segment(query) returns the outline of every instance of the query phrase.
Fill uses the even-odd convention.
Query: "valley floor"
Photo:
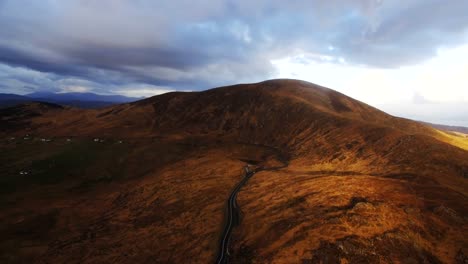
[[[53,263],[187,263],[209,263],[215,259],[223,222],[225,201],[233,187],[243,177],[243,168],[246,163],[255,163],[259,166],[273,166],[280,164],[281,156],[276,150],[254,145],[220,143],[213,145],[198,144],[194,141],[172,142],[158,139],[94,142],[90,139],[74,139],[73,143],[66,143],[66,139],[58,139],[53,142],[9,142],[2,145],[15,153],[15,163],[7,154],[1,155],[2,162],[10,162],[10,166],[3,166],[4,186],[17,189],[3,190],[0,217],[2,241],[0,245],[0,259],[5,263],[44,262]],[[466,199],[464,195],[413,174],[366,174],[349,171],[328,171],[293,162],[288,167],[272,171],[262,171],[255,174],[238,194],[238,203],[241,209],[241,224],[234,229],[230,250],[232,263],[384,263],[400,262],[405,263],[462,263],[466,258]],[[50,179],[35,182],[30,186],[11,174],[26,167],[34,175],[49,175]],[[70,169],[67,165],[83,158],[81,165]],[[19,181],[7,185],[8,175]],[[94,153],[93,160],[87,160],[88,150]],[[102,175],[96,180],[92,175]]]

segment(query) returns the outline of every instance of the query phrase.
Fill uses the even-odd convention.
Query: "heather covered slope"
[[[465,140],[454,140],[452,136],[416,122],[394,117],[330,89],[295,80],[270,80],[262,83],[230,86],[194,93],[170,93],[129,104],[125,104],[100,110],[87,110],[69,109],[63,111],[47,113],[33,120],[29,128],[36,133],[51,136],[128,137],[166,137],[171,138],[198,137],[271,146],[286,151],[293,161],[325,169],[356,170],[367,173],[389,173],[397,168],[401,172],[432,174],[434,170],[462,177],[467,173],[466,152],[458,148],[466,148]],[[466,186],[460,185],[457,177],[455,187],[460,191],[464,191]],[[404,167],[403,163],[412,165]]]
[[[287,167],[274,171],[263,171],[255,175],[240,192],[238,198],[243,217],[241,225],[235,230],[232,245],[233,260],[243,263],[347,262],[352,263],[412,262],[451,263],[466,258],[466,248],[468,169],[467,139],[455,137],[413,121],[394,117],[330,89],[295,80],[273,80],[260,83],[237,85],[190,93],[175,92],[99,110],[86,110],[42,106],[31,115],[20,115],[38,107],[27,105],[1,112],[2,146],[12,154],[0,155],[4,183],[17,188],[3,191],[1,223],[9,228],[0,230],[8,239],[0,245],[3,258],[17,260],[37,260],[59,263],[71,258],[81,262],[132,262],[180,263],[190,259],[201,264],[214,260],[224,212],[223,207],[230,190],[242,176],[242,168],[247,162],[266,167],[287,163]],[[18,178],[19,170],[27,170],[32,173]],[[30,133],[30,142],[17,138]],[[50,143],[39,142],[39,138],[52,138]]]
[[[63,112],[63,121],[58,117],[54,120],[63,131],[56,131],[66,133],[67,124],[72,120],[81,120],[75,127],[68,128],[81,130],[85,133],[95,132],[106,132],[105,128],[124,127],[141,130],[146,130],[147,134],[182,133],[181,129],[187,128],[199,133],[204,133],[204,131],[230,133],[252,126],[275,130],[279,127],[283,127],[284,133],[290,136],[289,125],[311,125],[324,118],[337,119],[344,119],[386,126],[404,130],[411,133],[434,134],[433,130],[418,123],[392,117],[378,110],[332,90],[305,82],[292,80],[273,80],[255,84],[238,85],[191,93],[175,92],[149,98],[135,103],[120,105],[101,110],[89,111],[78,111],[82,114]],[[92,126],[86,130],[81,126],[86,123]],[[266,130],[264,134],[271,137],[270,130]]]
[[[85,110],[71,109],[57,113],[45,114],[32,122],[30,128],[38,133],[54,134],[58,136],[77,135],[109,134],[126,136],[183,135],[191,134],[202,135],[219,135],[236,138],[240,140],[246,139],[284,146],[292,144],[301,133],[310,134],[308,129],[323,130],[329,128],[368,126],[390,128],[404,133],[431,136],[443,141],[448,140],[434,129],[413,121],[394,117],[330,89],[305,82],[293,80],[272,80],[260,83],[230,86],[199,92],[186,93],[175,92],[157,96],[133,103],[120,105],[98,110]]]

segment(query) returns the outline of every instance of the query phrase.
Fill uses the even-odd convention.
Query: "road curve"
[[[237,195],[242,187],[248,180],[251,177],[255,174],[255,171],[251,170],[248,165],[243,168],[245,172],[244,177],[235,187],[231,193],[227,201],[227,211],[225,225],[221,236],[218,256],[216,260],[216,264],[221,264],[228,263],[229,249],[229,242],[231,234],[233,227],[239,224],[239,217],[240,215],[237,204]]]

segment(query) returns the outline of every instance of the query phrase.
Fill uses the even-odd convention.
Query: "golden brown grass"
[[[198,93],[171,93],[128,104],[97,110],[59,109],[48,106],[26,106],[1,112],[0,134],[4,140],[0,144],[9,154],[1,155],[3,179],[12,179],[16,189],[2,194],[0,218],[0,262],[95,263],[184,263],[189,260],[195,263],[213,262],[222,226],[225,200],[242,175],[242,167],[248,162],[263,167],[277,167],[287,161],[289,166],[277,171],[263,171],[252,177],[237,197],[243,214],[242,224],[234,231],[231,249],[233,260],[242,263],[455,263],[466,258],[468,167],[467,139],[461,136],[438,131],[413,121],[393,117],[341,94],[308,83],[289,80],[276,80],[263,83],[220,88]],[[36,137],[55,137],[56,141],[45,146],[8,137],[27,134]],[[16,178],[18,171],[29,167],[38,168],[40,179]],[[79,145],[70,149],[64,140],[72,135]],[[95,137],[108,140],[102,146],[90,143]],[[72,166],[75,159],[81,162],[79,166]],[[124,140],[126,144],[118,145],[117,140]],[[32,112],[34,117],[21,116]],[[78,142],[88,142],[81,148]]]
[[[277,172],[262,172],[255,176],[238,197],[244,215],[242,226],[235,232],[235,259],[241,262],[251,259],[253,263],[299,263],[313,260],[326,243],[335,248],[339,258],[350,263],[357,263],[363,259],[374,262],[376,256],[381,255],[383,262],[404,261],[422,262],[437,259],[445,263],[452,262],[460,247],[459,241],[465,240],[463,233],[459,232],[463,214],[465,214],[463,196],[453,193],[448,197],[439,197],[431,192],[440,192],[438,185],[415,191],[422,186],[412,181],[365,175],[334,175],[333,173],[297,174],[284,170]],[[440,206],[457,208],[452,216],[437,214],[437,210]],[[394,252],[389,256],[384,252]],[[404,256],[408,252],[415,255]],[[367,244],[372,241],[379,243]],[[406,249],[401,245],[408,245]]]
[[[447,132],[439,130],[436,131],[441,135],[441,140],[454,146],[461,148],[465,150],[468,150],[468,135],[462,133],[456,132],[447,133]]]

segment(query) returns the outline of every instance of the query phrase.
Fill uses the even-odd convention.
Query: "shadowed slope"
[[[393,117],[367,105],[332,90],[302,81],[290,80],[272,80],[259,83],[223,87],[202,92],[193,92],[189,93],[175,92],[164,94],[133,103],[115,106],[100,110],[81,110],[65,111],[59,115],[55,113],[51,116],[45,115],[34,123],[34,128],[48,133],[52,132],[58,135],[63,135],[71,133],[84,134],[113,132],[129,136],[143,133],[147,135],[180,134],[184,133],[211,134],[219,133],[240,136],[241,130],[253,130],[258,127],[262,129],[262,134],[271,141],[277,140],[287,144],[285,137],[292,138],[306,128],[327,122],[338,124],[372,125],[397,129],[406,133],[430,135],[435,137],[439,136],[433,129],[412,121]],[[46,126],[52,122],[55,127]],[[278,134],[283,137],[278,140]],[[249,134],[258,132],[254,131]]]

